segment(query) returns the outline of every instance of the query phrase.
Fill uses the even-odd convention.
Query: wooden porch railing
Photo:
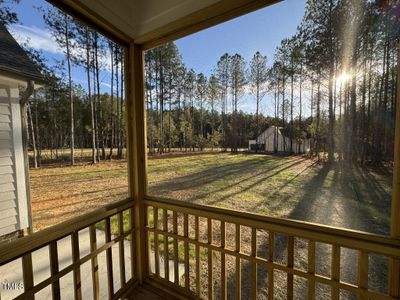
[[[93,299],[100,299],[99,285],[99,270],[100,264],[98,257],[100,253],[105,252],[108,299],[118,299],[134,286],[136,282],[136,276],[134,272],[135,244],[133,213],[134,208],[132,199],[127,199],[102,208],[90,213],[31,235],[0,248],[0,268],[19,259],[22,259],[23,289],[15,299],[34,299],[35,294],[47,287],[51,286],[52,299],[60,299],[62,286],[60,284],[61,279],[72,272],[73,276],[73,293],[75,299],[82,299],[82,279],[87,276],[91,277]],[[32,253],[44,247],[48,247],[50,276],[39,283],[35,283],[34,261],[32,261]],[[57,242],[69,236],[71,243],[72,263],[61,269]],[[83,229],[89,232],[90,249],[88,254],[82,254],[80,250],[80,233]],[[104,232],[105,240],[103,245],[98,246],[96,229],[99,225]],[[116,291],[113,266],[118,266],[120,288]],[[90,262],[90,274],[81,274],[81,268],[86,262]],[[130,252],[125,255],[125,245],[128,241]],[[127,262],[129,264],[130,274],[126,275]],[[117,248],[112,245],[118,245],[118,253],[111,254]],[[4,288],[0,293],[5,293]]]
[[[184,202],[146,197],[144,201],[146,225],[145,229],[146,259],[146,283],[167,290],[178,298],[227,299],[353,299],[400,299],[390,295],[389,282],[389,259],[400,260],[400,241],[381,236],[288,220],[271,218],[263,216],[211,207],[205,207]],[[137,245],[133,228],[134,208],[132,200],[124,200],[86,215],[31,235],[0,248],[0,267],[21,258],[24,289],[15,299],[33,299],[35,295],[47,287],[51,287],[52,299],[60,299],[62,286],[59,281],[72,272],[74,299],[82,299],[82,277],[89,277],[92,283],[93,300],[100,298],[99,268],[98,254],[105,252],[107,299],[119,299],[131,292],[137,283],[135,263]],[[41,282],[36,283],[34,269],[33,252],[44,247],[48,247],[50,276]],[[71,238],[72,263],[61,268],[57,242],[66,237]],[[90,250],[88,254],[82,254],[79,248],[81,230],[87,230],[90,237]],[[96,229],[99,223],[104,231],[105,243],[98,247]],[[82,265],[90,262],[90,274],[82,273]],[[130,259],[126,259],[124,243],[129,242]],[[120,287],[116,289],[114,276],[118,276]],[[132,273],[126,276],[127,263]],[[119,274],[115,275],[115,265],[119,270]],[[113,245],[119,245],[117,252]]]
[[[399,299],[390,295],[389,286],[389,259],[400,260],[400,240],[354,231],[350,231],[307,223],[267,217],[211,207],[205,207],[171,200],[153,199],[149,197],[145,198],[146,217],[146,232],[150,282],[166,287],[187,298],[222,299],[351,299]]]

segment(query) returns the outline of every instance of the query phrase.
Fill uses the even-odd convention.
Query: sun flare
[[[336,83],[339,84],[343,84],[347,82],[351,77],[348,73],[344,72],[338,76],[336,80]]]

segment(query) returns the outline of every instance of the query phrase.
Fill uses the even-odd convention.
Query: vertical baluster
[[[57,241],[55,240],[49,244],[50,269],[51,276],[53,276],[59,272],[58,256]],[[53,299],[57,300],[60,299],[60,285],[59,280],[57,280],[52,283],[52,299],[55,300]]]
[[[236,257],[236,280],[235,278],[236,284],[236,299],[239,300],[241,299],[241,260],[239,254],[240,254],[241,244],[241,237],[240,224],[235,224],[235,235],[236,241],[235,243],[237,256]]]
[[[389,261],[389,271],[388,282],[389,292],[390,296],[400,298],[400,271],[399,273],[400,267],[400,259],[398,258],[390,258]]]
[[[113,275],[113,268],[112,253],[112,249],[110,245],[108,246],[110,246],[106,251],[106,260],[107,272],[108,290],[109,298],[112,298],[114,294]],[[105,239],[107,245],[111,242],[111,236],[110,219],[108,216],[105,220]]]
[[[251,255],[253,259],[252,267],[251,284],[252,288],[251,297],[253,300],[257,299],[257,264],[255,259],[257,256],[257,245],[256,228],[252,228],[251,247]]]
[[[212,250],[210,246],[208,249],[208,297],[210,300],[213,299],[213,265]],[[208,232],[207,235],[208,241],[208,245],[212,246],[212,221],[209,217],[207,220],[207,228]]]
[[[125,274],[125,265],[124,261],[125,257],[124,250],[124,243],[125,239],[122,237],[124,237],[123,214],[121,211],[118,215],[119,237],[123,238],[119,241],[119,259],[120,273],[120,277],[121,287],[125,286],[126,281]]]
[[[129,227],[131,230],[130,253],[131,251],[131,274],[133,278],[137,278],[137,275],[135,271],[136,251],[136,242],[135,225],[134,227],[135,222],[134,217],[135,213],[134,212],[134,207],[129,210],[130,217],[129,215],[129,220],[130,224]],[[145,207],[144,209],[144,213],[145,223],[143,224],[147,224],[147,207]],[[145,245],[146,245],[146,241],[142,241]],[[149,268],[145,268],[146,271]]]
[[[174,282],[177,286],[179,283],[179,270],[178,265],[179,261],[178,252],[178,242],[177,238],[175,238],[173,239],[174,249]],[[176,236],[178,233],[177,212],[175,211],[173,211],[173,232]]]
[[[225,254],[222,250],[221,252],[221,299],[227,299],[227,293],[226,274],[226,269]],[[225,222],[223,221],[221,221],[221,228],[220,226],[221,234],[221,249],[225,249],[226,231]]]
[[[27,298],[26,299],[34,298],[32,291],[31,291],[34,285],[33,271],[32,262],[32,257],[31,253],[28,253],[22,257],[22,262],[23,278],[24,290]]]
[[[358,285],[360,289],[364,290],[368,289],[368,253],[367,253],[363,251],[359,251],[358,256]],[[368,299],[362,295],[359,295],[357,299],[361,300]]]
[[[339,283],[340,279],[340,259],[341,249],[339,245],[334,244],[332,247],[332,252],[331,273],[331,277],[333,281]],[[331,291],[331,299],[334,300],[338,300],[340,296],[340,291],[338,285],[337,286],[336,284],[332,286]]]
[[[96,254],[91,260],[92,281],[93,293],[93,298],[96,300],[100,299],[99,298],[99,282],[98,263],[98,259]],[[97,246],[96,229],[94,225],[89,226],[90,244],[90,249],[91,253],[95,252],[97,248]]]
[[[288,243],[287,256],[288,254],[287,261],[287,266],[292,269],[293,269],[294,265],[294,237],[292,236],[288,236]],[[294,281],[294,277],[292,273],[288,273],[287,276],[287,298],[288,300],[292,300],[294,295],[293,286]]]
[[[74,293],[75,298],[76,300],[80,300],[82,299],[81,286],[81,279],[80,266],[78,265],[79,261],[79,240],[78,233],[79,232],[76,231],[72,232],[72,240],[71,238],[72,244],[72,259],[73,263],[75,266],[73,270]]]
[[[185,212],[184,217],[184,235],[185,239],[184,244],[184,250],[185,274],[185,287],[188,291],[190,290],[189,273],[189,244],[187,240],[188,236],[188,216]]]
[[[314,275],[315,273],[315,252],[316,244],[314,240],[308,240],[308,274]],[[308,287],[307,289],[308,295],[307,299],[312,300],[315,298],[315,281],[313,277],[308,279]]]
[[[149,268],[148,267],[149,272],[149,276],[153,271],[155,275],[155,269],[151,268],[150,266],[152,266],[152,257],[154,260],[154,266],[156,261],[155,250],[153,254],[152,251],[152,247],[155,243],[155,233],[153,233],[152,238],[153,236],[153,241],[151,239],[150,231],[147,231],[149,232],[145,235],[147,239],[146,241],[147,247],[147,260]],[[150,217],[150,207],[147,207],[145,210],[147,217],[148,215],[147,223],[146,223],[149,228],[151,228],[155,229],[154,222],[154,216],[153,219],[153,224],[152,228],[149,221]]]
[[[196,273],[196,292],[199,297],[201,293],[200,288],[200,257],[199,253],[200,251],[200,247],[197,243],[195,246],[195,253]],[[195,216],[195,239],[198,243],[199,239],[199,217],[197,216]]]
[[[168,237],[165,233],[164,236],[164,270],[165,278],[168,282],[169,280],[169,256],[168,241]],[[168,231],[168,213],[166,209],[163,209],[163,230],[166,234]]]
[[[274,270],[272,266],[271,265],[268,269],[268,298],[269,300],[273,300],[274,298]],[[270,263],[273,263],[274,259],[274,253],[275,243],[274,232],[270,231],[269,232],[269,241],[268,245],[269,249],[268,254],[268,259]]]
[[[160,260],[159,253],[159,238],[157,230],[158,230],[158,208],[154,207],[153,208],[153,223],[155,231],[154,232],[154,239],[155,265],[155,274],[158,278],[160,275],[160,268],[159,264]]]

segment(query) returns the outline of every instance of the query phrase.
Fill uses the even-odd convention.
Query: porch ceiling
[[[145,48],[153,47],[171,40],[179,38],[189,34],[220,23],[282,0],[161,0],[113,0],[47,0],[55,5],[85,17],[87,20],[108,32],[111,32],[121,40],[134,40],[135,44],[145,45]]]
[[[114,26],[129,36],[134,39],[138,37],[149,33],[170,23],[217,2],[221,2],[221,0],[145,0],[117,0],[113,1],[107,0],[77,0],[81,3],[97,14],[102,16]]]

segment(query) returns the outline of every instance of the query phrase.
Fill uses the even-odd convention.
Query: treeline
[[[230,55],[226,53],[221,57],[213,74],[208,78],[202,73],[198,74],[192,69],[186,69],[175,43],[170,43],[146,52],[145,58],[146,74],[146,85],[148,146],[150,153],[156,152],[161,153],[171,151],[172,148],[178,148],[184,151],[216,147],[225,149],[230,148],[232,152],[237,152],[239,148],[247,148],[249,139],[253,139],[260,134],[262,130],[273,124],[284,126],[284,119],[279,116],[264,116],[261,112],[261,101],[268,91],[268,75],[267,58],[257,51],[248,65],[240,54]],[[249,97],[254,97],[256,101],[255,114],[246,113],[240,110],[240,104],[244,101],[254,101]],[[296,129],[301,128],[302,133],[306,132],[310,119],[304,118],[303,124],[296,124]],[[298,132],[293,129],[293,135]]]
[[[319,158],[321,152],[327,152],[329,160],[340,159],[363,162],[379,162],[392,159],[396,100],[398,33],[400,27],[396,15],[399,8],[397,1],[360,1],[337,0],[315,1],[307,1],[305,15],[295,34],[283,40],[276,50],[271,65],[267,66],[267,57],[257,52],[248,63],[240,54],[223,54],[209,77],[185,67],[177,48],[173,43],[146,52],[146,93],[148,117],[148,143],[150,152],[162,152],[175,147],[187,149],[210,147],[230,148],[235,153],[239,147],[246,147],[248,139],[254,139],[269,125],[281,126],[291,142],[286,147],[285,152],[293,153],[296,139],[311,137],[313,141],[311,152]],[[255,114],[246,119],[239,108],[244,101],[253,102]],[[265,105],[273,106],[273,114],[266,118],[259,113]],[[268,92],[273,103],[262,102]]]
[[[37,63],[45,80],[44,86],[36,90],[28,103],[27,109],[29,134],[29,144],[33,151],[33,164],[36,168],[42,161],[42,149],[50,150],[50,159],[59,159],[59,149],[70,148],[70,164],[75,164],[75,148],[92,148],[91,162],[95,163],[101,160],[116,158],[122,158],[125,144],[124,91],[124,66],[123,49],[119,46],[55,8],[39,8],[48,29],[63,52],[65,58],[52,64],[44,58],[44,54],[29,47],[29,42],[23,45],[30,57]],[[18,17],[11,8],[6,6],[1,20],[7,24],[18,23]],[[85,75],[86,80],[78,84],[74,78],[74,70]],[[103,93],[102,85],[108,86],[110,93]],[[111,77],[105,82],[104,77]]]
[[[310,89],[311,115],[313,119],[312,130],[315,141],[314,152],[318,154],[322,148],[327,149],[328,158],[331,162],[336,158],[352,161],[379,163],[383,160],[393,160],[394,125],[395,119],[398,53],[399,19],[397,13],[400,7],[398,1],[366,1],[330,0],[328,1],[307,1],[306,13],[297,33],[292,37],[283,40],[277,50],[272,71],[273,87],[278,103],[280,94],[281,104],[289,100],[291,108],[293,101],[293,86],[299,85],[301,106],[301,89],[306,86]],[[294,115],[289,111],[291,121]],[[288,89],[290,96],[285,95]]]
[[[351,161],[379,163],[393,158],[393,151],[398,55],[399,18],[395,14],[400,10],[398,1],[334,0],[317,1],[308,0],[304,17],[295,34],[282,40],[268,63],[266,56],[257,51],[247,62],[241,54],[223,54],[209,76],[186,67],[175,44],[171,43],[145,52],[145,67],[148,143],[150,153],[165,153],[176,147],[185,151],[215,147],[237,152],[239,148],[247,147],[249,139],[254,139],[271,124],[280,127],[291,142],[284,149],[289,154],[294,152],[295,141],[305,137],[313,139],[311,154],[319,157],[325,151],[329,160],[342,159]],[[64,54],[63,60],[51,65],[42,54],[27,47],[31,56],[40,66],[48,84],[36,91],[27,108],[30,142],[35,154],[35,165],[40,161],[40,149],[49,149],[57,156],[57,149],[69,147],[71,152],[70,163],[74,164],[75,148],[92,147],[92,162],[122,156],[125,145],[124,90],[124,68],[123,49],[55,8],[41,9],[45,23]],[[18,16],[0,0],[2,21],[9,24],[18,22]],[[73,71],[77,69],[86,76],[85,82],[75,83]],[[254,107],[254,113],[243,112],[244,103],[247,107]],[[102,85],[108,85],[110,93],[103,93]]]

